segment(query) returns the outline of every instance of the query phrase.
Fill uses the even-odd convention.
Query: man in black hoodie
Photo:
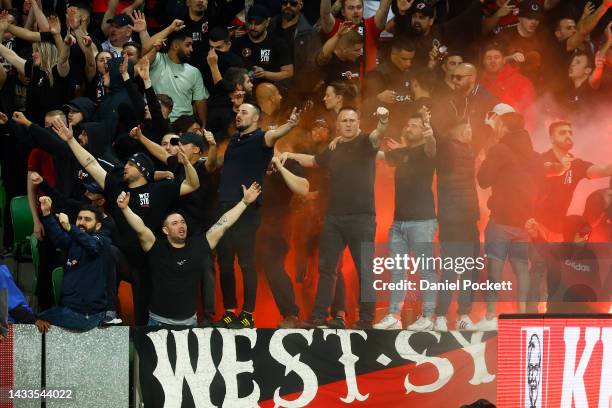
[[[86,97],[79,97],[72,100],[68,103],[64,105],[64,110],[67,115],[68,121],[71,126],[75,126],[82,122],[88,122],[92,121],[94,116],[95,110],[95,103],[90,99]]]
[[[490,218],[485,231],[485,252],[488,258],[488,272],[490,281],[499,282],[506,259],[508,258],[518,279],[518,311],[523,314],[526,310],[526,300],[529,289],[528,254],[529,236],[524,228],[526,221],[534,215],[538,186],[544,174],[544,167],[538,154],[534,152],[529,134],[524,128],[524,120],[521,114],[512,112],[501,115],[502,136],[498,143],[491,147],[479,170],[477,177],[480,187],[484,189],[491,187],[492,194],[488,201],[488,206],[491,211]],[[488,291],[486,297],[488,302],[486,317],[476,325],[479,330],[497,330],[497,320],[495,313],[497,295],[494,291]]]

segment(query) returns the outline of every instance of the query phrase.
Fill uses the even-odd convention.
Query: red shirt
[[[535,97],[535,92],[533,84],[528,78],[521,74],[520,69],[512,64],[506,64],[498,73],[495,79],[485,72],[480,82],[486,89],[494,95],[502,102],[509,104],[519,112],[524,115],[527,129],[532,128],[533,122],[533,113],[531,109],[534,103]]]
[[[365,37],[364,50],[364,56],[360,74],[362,78],[370,71],[376,68],[377,64],[376,58],[377,52],[377,42],[383,30],[379,29],[376,25],[374,16],[373,16],[361,21],[363,22],[357,29],[360,34]],[[334,26],[328,35],[328,39],[332,37],[338,30],[340,25],[344,20],[336,18]]]
[[[36,172],[40,174],[52,187],[55,187],[56,181],[56,175],[55,171],[54,166],[53,156],[47,152],[39,148],[35,148],[30,151],[27,165],[28,171]]]

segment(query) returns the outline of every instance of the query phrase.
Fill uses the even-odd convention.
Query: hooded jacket
[[[492,194],[488,201],[488,207],[491,211],[490,218],[498,224],[523,228],[527,220],[534,216],[538,187],[544,175],[544,170],[542,162],[538,155],[533,149],[529,134],[525,129],[505,134],[497,144],[491,147],[478,172],[477,178],[480,186],[484,189],[491,187]]]
[[[93,120],[96,108],[95,104],[90,98],[84,97],[79,97],[70,101],[66,106],[71,106],[83,114],[83,122],[88,122]]]
[[[52,131],[32,123],[24,137],[24,142],[44,150],[53,156],[56,173],[56,189],[68,197],[83,201],[82,189],[79,184],[86,181],[88,174],[81,166],[67,144],[63,141]],[[121,164],[113,152],[108,131],[103,123],[90,122],[81,124],[74,129],[75,133],[74,137],[78,137],[81,129],[86,131],[88,135],[88,143],[85,147],[99,162],[106,171],[111,171]]]

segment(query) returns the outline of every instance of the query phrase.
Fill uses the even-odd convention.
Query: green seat
[[[12,199],[10,203],[11,218],[13,227],[13,258],[18,261],[29,255],[31,255],[25,250],[30,247],[29,236],[33,234],[34,222],[30,210],[27,197],[25,196],[17,196]]]
[[[29,236],[30,246],[30,251],[31,251],[34,273],[32,281],[32,289],[33,293],[36,293],[37,287],[37,282],[39,274],[40,257],[39,254],[38,241],[35,235],[33,234]]]
[[[64,271],[62,267],[57,267],[52,272],[52,281],[53,291],[54,302],[57,306],[60,304],[62,288],[63,276]]]

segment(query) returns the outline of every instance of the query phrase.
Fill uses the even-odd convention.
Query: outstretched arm
[[[55,45],[59,53],[58,58],[57,66],[57,70],[60,76],[64,78],[69,74],[70,70],[69,58],[70,52],[70,48],[64,41],[61,36],[61,22],[57,16],[50,16],[49,19],[50,32],[52,33]]]
[[[180,194],[181,196],[189,194],[195,191],[200,187],[200,183],[199,178],[195,169],[191,163],[186,157],[183,148],[179,146],[178,158],[180,163],[184,165],[185,175],[185,180],[181,183],[180,190]]]
[[[71,127],[67,127],[58,117],[53,122],[53,128],[60,138],[66,142],[70,148],[77,160],[81,165],[94,179],[104,190],[105,184],[105,180],[107,172],[103,169],[93,155],[83,148],[73,136],[73,131]]]
[[[20,57],[12,50],[1,44],[0,45],[0,55],[8,62],[17,69],[18,73],[25,75],[25,66],[26,60]]]
[[[300,111],[299,113],[296,108],[294,108],[287,123],[275,129],[267,131],[264,136],[265,140],[266,146],[273,147],[277,140],[278,140],[287,134],[297,123],[299,120]]]
[[[139,127],[135,127],[130,131],[129,136],[137,140],[157,159],[164,163],[167,163],[167,160],[170,155],[165,149],[158,144],[152,141],[144,135]]]
[[[281,161],[279,156],[274,156],[272,159],[272,163],[281,175],[283,178],[287,186],[292,192],[296,194],[303,195],[307,194],[309,190],[309,183],[307,179],[303,177],[298,176],[294,174],[285,167]]]
[[[379,7],[374,17],[377,28],[384,31],[392,0],[380,0]]]
[[[279,157],[280,162],[284,165],[285,161],[288,159],[292,159],[296,161],[303,167],[309,168],[318,167],[314,155],[303,154],[297,153],[287,152],[283,152]]]
[[[320,22],[321,30],[326,34],[330,33],[333,28],[335,23],[335,19],[331,12],[332,7],[331,4],[331,0],[322,0],[320,4]]]
[[[206,232],[206,238],[211,249],[215,248],[225,232],[230,227],[235,223],[246,209],[248,205],[255,201],[261,192],[261,187],[255,182],[247,189],[243,184],[243,199],[231,209],[222,215],[220,219]]]
[[[370,141],[374,147],[378,148],[380,144],[380,140],[384,134],[388,126],[389,120],[389,110],[383,107],[378,107],[376,114],[379,118],[377,126],[375,130],[371,132],[369,137]]]
[[[117,206],[122,212],[126,220],[132,229],[136,232],[141,246],[144,251],[147,252],[151,249],[155,242],[155,237],[151,230],[147,227],[141,217],[134,213],[128,205],[130,198],[130,193],[122,192],[117,199]]]

